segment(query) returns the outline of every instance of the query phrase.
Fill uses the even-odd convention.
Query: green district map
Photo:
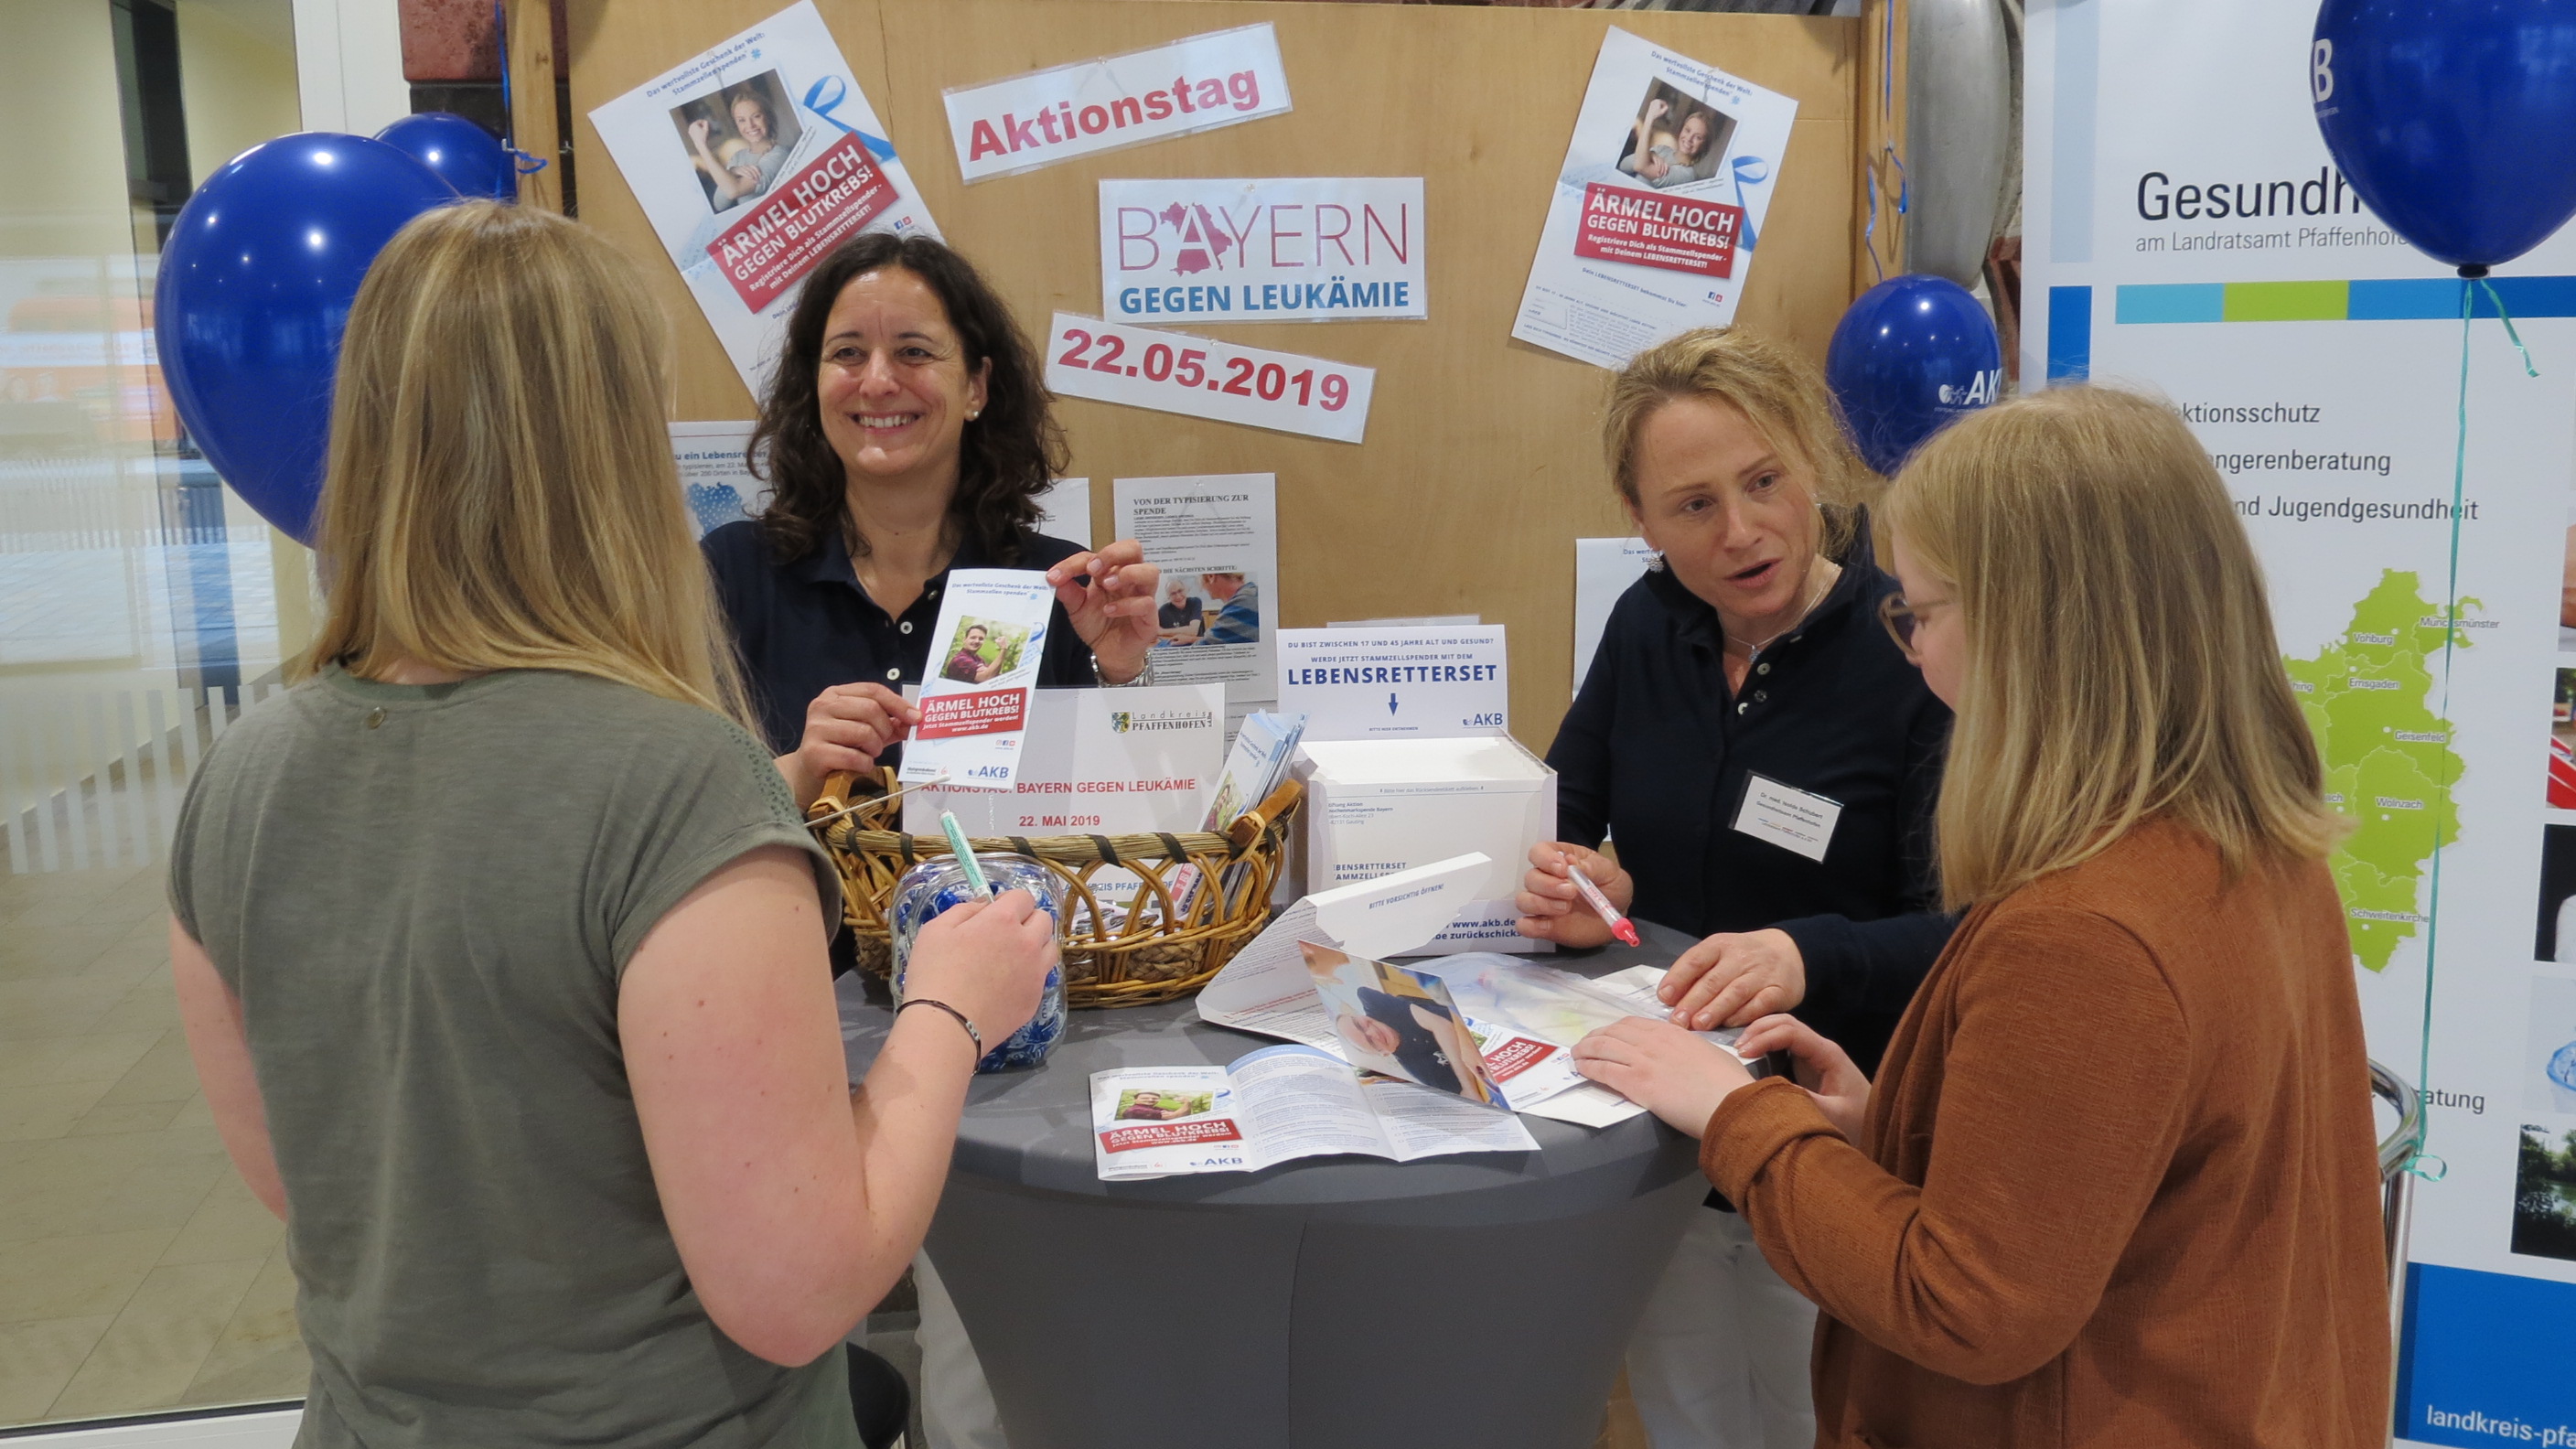
[[[2432,695],[2445,632],[2442,606],[2425,599],[2416,573],[2391,571],[2356,605],[2348,631],[2311,659],[2286,658],[2286,670],[2320,746],[2326,769],[2325,800],[2356,824],[2330,864],[2346,910],[2354,955],[2372,972],[2385,969],[2402,943],[2417,935],[2427,920],[2424,883],[2436,846],[2457,839],[2457,814],[2450,790],[2462,774],[2462,762],[2451,746],[2452,724],[2434,713]],[[2454,647],[2469,647],[2468,622],[2464,618]],[[2464,597],[2461,611],[2483,605]]]

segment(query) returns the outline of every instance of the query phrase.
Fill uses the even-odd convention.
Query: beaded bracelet
[[[947,1003],[931,998],[909,997],[896,1008],[896,1015],[915,1006],[930,1006],[942,1011],[954,1019],[970,1037],[979,1061],[985,1053],[985,1047],[977,1027],[966,1015]]]

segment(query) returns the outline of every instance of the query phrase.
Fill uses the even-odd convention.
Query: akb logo
[[[2001,368],[1977,371],[1972,382],[1964,388],[1951,384],[1942,384],[1937,391],[1940,404],[1967,408],[1986,406],[1996,400],[2002,386],[2003,372]]]
[[[1070,143],[1086,137],[1197,113],[1225,110],[1254,111],[1262,105],[1258,72],[1246,68],[1219,79],[1190,80],[1184,73],[1168,87],[1116,98],[1108,106],[1060,102],[1025,118],[1006,110],[996,122],[987,118],[972,121],[968,161]]]

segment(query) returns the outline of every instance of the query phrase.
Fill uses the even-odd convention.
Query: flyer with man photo
[[[747,387],[759,395],[800,282],[838,243],[867,230],[940,236],[918,191],[851,68],[811,0],[804,0],[589,113],[610,154]]]
[[[1022,570],[962,569],[951,571],[943,595],[928,668],[918,701],[921,715],[903,755],[899,778],[906,784],[944,779],[960,788],[1008,789],[1016,776],[1055,595],[1043,573]]]

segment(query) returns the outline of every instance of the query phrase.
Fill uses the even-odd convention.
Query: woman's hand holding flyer
[[[898,777],[907,784],[946,778],[957,786],[1003,789],[1013,784],[1055,596],[1044,573],[1014,570],[956,570],[951,573],[933,636],[930,669],[918,702],[919,716]]]

